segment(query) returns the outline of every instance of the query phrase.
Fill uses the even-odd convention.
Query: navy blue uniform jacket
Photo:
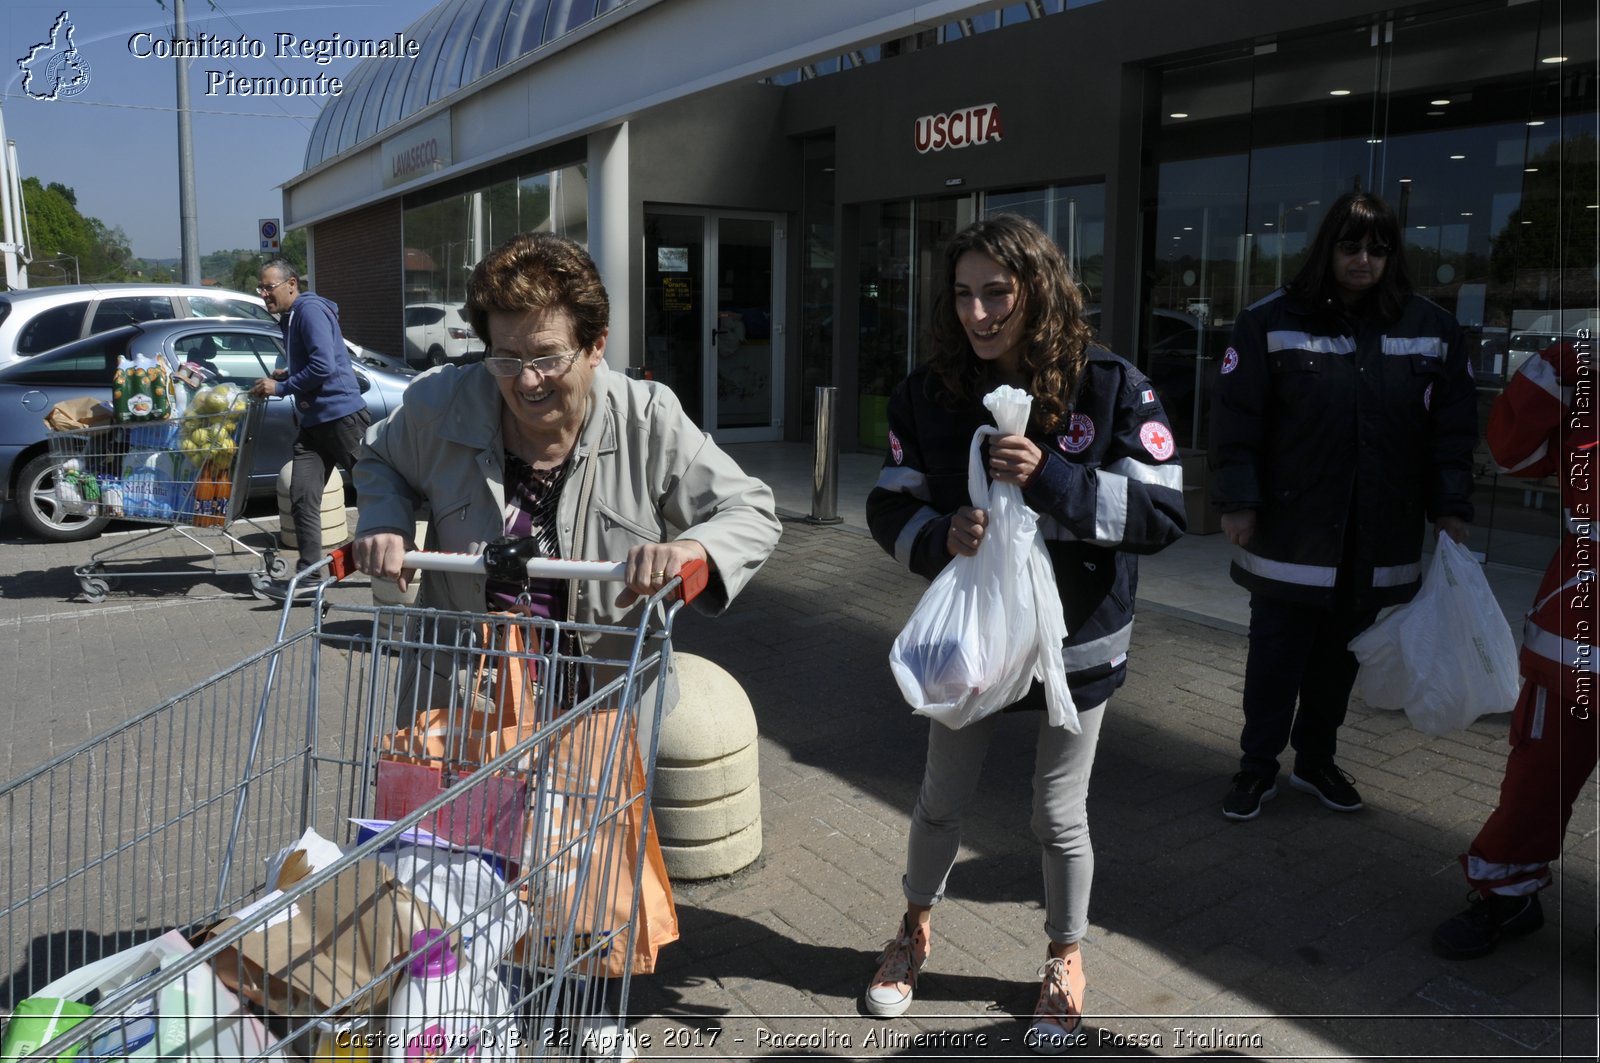
[[[1253,593],[1325,607],[1342,579],[1359,603],[1382,607],[1411,599],[1420,584],[1423,517],[1472,519],[1472,456],[1478,438],[1476,392],[1460,330],[1452,315],[1423,297],[1412,295],[1397,321],[1348,316],[1334,305],[1307,306],[1282,289],[1241,313],[1218,375],[1213,414],[1214,498],[1221,511],[1257,510],[1256,530],[1248,547],[1235,547],[1231,576]]]
[[[1101,704],[1124,681],[1137,581],[1136,553],[1153,553],[1179,538],[1186,530],[1181,466],[1168,420],[1148,380],[1132,365],[1104,348],[1092,345],[1069,423],[1055,434],[1028,434],[1046,455],[1045,463],[1023,496],[1038,515],[1063,605],[1068,635],[1062,654],[1074,700],[1081,709]],[[946,541],[953,512],[969,503],[966,462],[973,433],[981,425],[994,423],[980,401],[952,410],[934,398],[933,381],[926,368],[918,368],[896,390],[889,405],[890,448],[878,481],[867,500],[867,523],[879,544],[912,572],[931,580],[951,561]]]

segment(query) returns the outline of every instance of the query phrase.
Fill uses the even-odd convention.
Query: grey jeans
[[[1088,927],[1088,906],[1093,874],[1093,856],[1086,809],[1086,797],[1105,704],[1080,711],[1081,735],[1048,725],[1044,712],[1039,712],[1033,791],[1032,830],[1041,844],[1046,913],[1045,932],[1052,941],[1063,945],[1081,940]],[[930,726],[927,760],[920,794],[913,810],[903,888],[909,903],[930,906],[941,900],[960,845],[961,821],[976,796],[981,770],[999,715],[995,714],[955,731],[935,721]]]

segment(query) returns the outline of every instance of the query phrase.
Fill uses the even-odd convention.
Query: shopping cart
[[[386,1034],[418,964],[440,959],[439,942],[405,937],[420,926],[443,929],[460,965],[477,971],[478,996],[427,1009],[469,1018],[428,1034],[419,1051],[430,1058],[631,1058],[623,1032],[649,833],[624,827],[647,822],[676,611],[705,585],[705,567],[697,563],[639,606],[637,624],[610,626],[398,607],[317,606],[311,623],[214,677],[53,759],[0,790],[9,859],[0,874],[0,943],[17,962],[0,1014],[94,958],[176,929],[195,946],[150,967],[143,981],[106,986],[79,1023],[20,1054],[23,1059],[237,1056],[244,1059],[408,1057]],[[512,689],[530,692],[517,733],[479,761],[467,730],[454,730],[438,756],[399,759],[440,773],[439,791],[387,825],[372,822],[384,769],[403,746],[397,718],[425,705],[453,717],[504,705]],[[221,989],[210,1015],[165,1014],[166,991],[213,979],[254,1003],[235,1008]],[[528,574],[549,578],[622,579],[622,564],[533,560]],[[406,563],[425,570],[484,570],[481,556],[413,553]],[[283,855],[308,829],[345,846],[342,855]],[[378,859],[421,906],[372,876]],[[335,578],[350,570],[348,546],[323,562]],[[427,845],[429,833],[459,840],[449,851]],[[440,884],[452,875],[470,883],[462,894]],[[266,1036],[242,1034],[258,1014]]]
[[[265,399],[250,399],[244,408],[205,413],[190,411],[183,419],[119,423],[48,433],[51,458],[58,464],[55,479],[57,500],[68,514],[102,516],[159,527],[96,551],[87,564],[74,568],[85,600],[100,603],[120,580],[192,575],[197,571],[233,575],[218,565],[218,552],[205,539],[220,536],[234,553],[241,548],[260,561],[260,569],[277,578],[287,574],[287,567],[271,549],[257,550],[231,532],[241,518],[270,539],[272,532],[243,517],[255,449],[266,405]],[[204,555],[177,569],[149,568],[149,547],[173,535],[200,547]],[[135,565],[109,569],[106,564],[142,556],[147,559]],[[254,568],[237,571],[247,576]]]

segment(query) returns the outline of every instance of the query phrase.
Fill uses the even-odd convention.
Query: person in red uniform
[[[1532,933],[1544,924],[1538,891],[1551,883],[1550,863],[1559,856],[1573,804],[1597,765],[1597,655],[1595,628],[1600,619],[1600,597],[1596,597],[1596,561],[1600,548],[1600,433],[1595,414],[1596,364],[1592,337],[1557,343],[1524,362],[1495,402],[1488,423],[1488,441],[1495,460],[1508,475],[1536,479],[1554,474],[1560,481],[1564,528],[1526,621],[1519,666],[1525,681],[1511,721],[1509,754],[1498,803],[1461,860],[1473,893],[1469,907],[1436,927],[1432,940],[1436,953],[1461,960],[1489,954],[1503,936]]]

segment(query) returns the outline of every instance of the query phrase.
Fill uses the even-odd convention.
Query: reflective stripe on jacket
[[[1257,524],[1249,546],[1235,548],[1231,576],[1251,592],[1321,604],[1330,602],[1342,571],[1361,600],[1372,606],[1409,600],[1420,583],[1423,518],[1472,517],[1472,454],[1478,438],[1475,389],[1454,317],[1421,296],[1412,296],[1398,320],[1352,319],[1333,306],[1307,307],[1282,289],[1241,313],[1220,367],[1213,402],[1213,498],[1223,513],[1254,509]]]

